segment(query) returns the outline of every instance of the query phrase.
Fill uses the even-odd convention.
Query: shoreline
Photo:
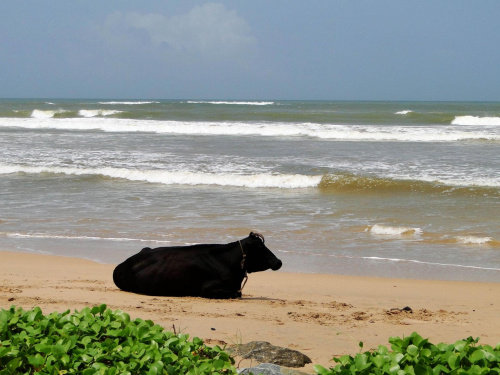
[[[170,330],[174,329],[202,339],[209,345],[229,345],[254,341],[263,341],[297,350],[309,356],[313,363],[301,369],[312,373],[312,365],[334,366],[331,357],[346,354],[353,355],[359,351],[359,341],[363,342],[365,351],[387,343],[390,336],[406,336],[415,331],[435,344],[442,342],[451,343],[469,336],[480,337],[480,344],[495,345],[500,342],[500,327],[497,323],[500,313],[500,283],[468,281],[447,281],[381,278],[360,276],[275,272],[270,271],[251,274],[243,292],[243,298],[238,300],[210,300],[192,297],[154,297],[123,292],[114,285],[111,275],[115,265],[98,263],[87,259],[48,255],[2,251],[0,255],[0,307],[4,309],[14,305],[28,309],[38,305],[45,314],[53,311],[80,310],[84,307],[105,303],[111,310],[121,309],[135,318],[139,317],[152,320]],[[243,361],[239,367],[246,367],[251,362]],[[404,307],[410,307],[411,311],[403,311]]]
[[[349,268],[347,272],[341,273],[304,270],[297,269],[293,267],[285,270],[281,269],[280,273],[289,273],[301,275],[326,275],[351,277],[391,279],[396,280],[434,281],[455,282],[490,283],[500,283],[500,269],[466,265],[462,265],[435,263],[407,259],[400,261],[407,264],[417,264],[438,267],[431,273],[435,274],[438,273],[441,278],[433,278],[429,270],[425,270],[423,275],[413,276],[419,272],[411,273],[405,277],[400,275],[401,271],[395,276],[385,275],[381,276],[381,272],[370,273],[356,272]],[[0,249],[0,253],[4,252],[26,254],[48,256],[61,257],[71,259],[79,259],[97,263],[97,264],[115,266],[138,252],[137,247],[117,260],[117,257],[102,259],[97,259],[91,256],[75,255],[71,255],[57,249],[53,249],[53,251],[37,251],[15,250],[9,250],[4,247]],[[449,276],[449,268],[452,267],[462,271],[461,276],[452,278],[448,277],[443,277],[443,272],[439,273],[439,267],[448,267],[444,274]],[[479,277],[464,274],[470,270],[484,273]],[[183,243],[178,246],[189,246],[197,243]],[[340,257],[335,259],[340,262],[344,258]],[[284,259],[282,255],[276,254],[280,259]],[[366,258],[360,258],[357,260],[362,260]],[[175,244],[171,246],[176,246],[179,244]],[[95,250],[93,255],[96,256]],[[365,263],[363,267],[367,267]]]

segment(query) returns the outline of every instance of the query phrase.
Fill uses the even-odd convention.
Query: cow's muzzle
[[[276,262],[275,262],[271,268],[274,271],[279,270],[282,266],[282,261],[278,259],[277,260]]]

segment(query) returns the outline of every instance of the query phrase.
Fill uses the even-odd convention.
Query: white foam
[[[409,259],[388,258],[378,257],[361,257],[362,259],[382,261],[399,262],[412,263],[429,265],[433,266],[450,267],[461,268],[472,269],[487,270],[496,271],[500,271],[500,268],[484,267],[478,266],[464,265],[456,264],[442,263],[422,261]],[[356,257],[351,257],[354,258]]]
[[[480,126],[491,126],[500,125],[500,117],[490,117],[468,116],[456,116],[454,120],[453,120],[451,124],[454,125],[468,125],[475,126],[473,125]]]
[[[54,117],[54,115],[64,113],[70,111],[64,110],[38,110],[36,109],[32,111],[31,117],[39,119],[50,118]]]
[[[226,105],[254,105],[258,106],[273,105],[274,103],[275,102],[271,102],[261,101],[262,102],[254,101],[189,101],[186,103],[195,104],[205,104]]]
[[[481,245],[486,244],[493,241],[493,237],[488,237],[468,236],[457,236],[456,239],[458,243],[465,244],[476,244]]]
[[[390,141],[413,142],[448,142],[464,140],[483,140],[500,141],[500,133],[491,128],[476,129],[445,127],[358,125],[338,125],[307,123],[265,122],[215,122],[139,120],[132,119],[102,118],[120,112],[109,110],[83,110],[79,113],[90,118],[74,118],[52,119],[53,114],[42,116],[36,120],[23,118],[0,118],[0,126],[9,127],[20,127],[37,129],[48,128],[67,130],[90,130],[97,129],[108,132],[148,132],[174,134],[203,135],[238,135],[284,137],[311,137],[329,140],[362,141]]]
[[[404,227],[384,226],[386,225],[375,224],[369,229],[370,233],[377,235],[400,236],[411,236],[420,235],[422,231],[420,228]]]
[[[407,179],[417,179],[421,181],[433,183],[438,183],[450,186],[450,192],[456,187],[500,187],[500,181],[498,178],[490,177],[479,177],[471,175],[465,175],[460,178],[450,178],[442,177],[436,178],[438,177],[430,175],[410,176],[399,176],[396,178]]]
[[[109,101],[107,102],[98,102],[99,104],[108,105],[134,105],[153,104],[157,104],[160,102],[156,101]]]
[[[401,110],[403,111],[399,111],[394,114],[405,115],[406,115],[413,112],[412,110]]]
[[[121,111],[115,110],[95,109],[97,110],[79,110],[78,114],[83,117],[89,118],[99,116],[108,116],[112,115],[123,112]]]
[[[304,251],[280,251],[283,252],[288,252],[298,254],[319,256],[337,258],[342,258],[360,260],[379,261],[383,262],[404,263],[410,263],[427,265],[431,266],[446,267],[458,268],[500,271],[500,268],[486,267],[477,266],[446,263],[431,262],[427,261],[422,261],[413,259],[391,258],[372,256],[354,256],[350,255],[328,254],[311,253]]]
[[[87,236],[72,236],[51,234],[37,233],[18,233],[0,232],[0,234],[6,237],[15,238],[31,238],[54,239],[64,239],[91,240],[95,240],[102,241],[100,240],[123,242],[130,242],[134,241],[141,242],[166,243],[170,243],[172,241],[164,240],[148,240],[133,238],[121,238],[109,237]]]
[[[210,173],[181,171],[173,172],[158,170],[136,170],[121,168],[75,168],[53,167],[35,167],[12,165],[0,165],[0,174],[7,174],[23,172],[36,174],[47,173],[74,175],[99,175],[114,178],[126,179],[132,181],[141,181],[171,185],[212,185],[257,188],[276,188],[289,189],[315,187],[320,183],[322,176],[257,174],[249,175],[222,173]]]

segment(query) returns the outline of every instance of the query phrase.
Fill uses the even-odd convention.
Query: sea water
[[[225,243],[246,237],[251,230],[263,233],[268,247],[284,262],[283,271],[452,280],[500,281],[500,103],[346,102],[306,101],[148,100],[14,100],[0,99],[0,250],[62,255],[92,259],[103,263],[119,263],[142,248],[200,243]]]

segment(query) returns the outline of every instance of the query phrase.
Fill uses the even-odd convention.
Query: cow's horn
[[[255,232],[251,232],[250,234],[252,237],[252,235],[257,237],[264,243],[265,243],[265,239],[263,235],[259,233]]]

